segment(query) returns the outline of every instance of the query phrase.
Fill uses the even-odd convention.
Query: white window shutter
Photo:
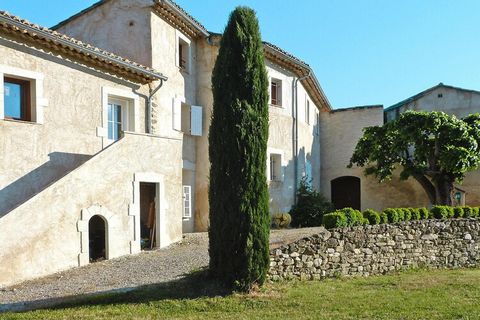
[[[203,107],[199,106],[191,106],[191,135],[194,136],[202,136],[203,132],[202,128],[203,126]]]
[[[191,186],[185,186],[187,185],[183,186],[183,218],[191,218],[192,216],[192,209],[191,204],[192,206],[191,199]]]
[[[181,131],[181,103],[182,103],[180,99],[174,98],[173,101],[172,113],[173,125],[173,129],[179,131]]]

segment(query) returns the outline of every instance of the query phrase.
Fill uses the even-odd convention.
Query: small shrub
[[[352,208],[346,208],[339,210],[344,213],[344,214],[347,219],[347,225],[349,226],[353,226],[364,225],[364,218],[361,212]]]
[[[420,215],[420,219],[429,219],[431,218],[431,214],[429,210],[426,208],[420,208],[419,210],[418,208]]]
[[[408,221],[412,220],[412,212],[410,208],[404,208],[400,209],[403,210],[404,214],[404,221]]]
[[[463,206],[464,216],[466,218],[470,218],[474,217],[474,212],[473,208],[469,207],[470,206],[465,206],[464,208]]]
[[[388,223],[395,223],[399,221],[398,216],[397,210],[395,209],[390,208],[385,210],[382,212],[386,215]]]
[[[411,220],[420,220],[422,219],[422,215],[420,209],[416,208],[411,208],[408,210],[410,210],[412,215]]]
[[[388,222],[388,217],[386,213],[385,212],[381,212],[379,213],[380,219],[380,224],[387,224]]]
[[[272,226],[275,228],[283,229],[288,228],[291,222],[291,218],[290,214],[286,213],[281,213],[279,212],[272,215]]]
[[[368,220],[368,224],[373,225],[375,225],[380,224],[381,220],[380,214],[374,210],[370,209],[368,209],[363,212],[363,217]]]
[[[402,222],[405,221],[405,213],[403,209],[401,208],[397,208],[393,210],[396,210],[398,219],[398,222]]]
[[[322,223],[322,218],[324,214],[334,211],[333,204],[328,201],[322,194],[314,190],[305,178],[300,181],[300,185],[297,194],[297,204],[293,206],[289,213],[290,213],[292,220],[291,225],[294,227],[311,227],[320,226]]]
[[[447,219],[453,217],[453,208],[446,206],[434,206],[431,210],[432,213],[434,218],[439,219]]]
[[[462,218],[464,215],[464,211],[462,207],[454,207],[453,210],[455,219],[456,218]]]
[[[480,207],[476,207],[472,208],[473,210],[473,217],[479,217],[480,215]]]
[[[345,215],[342,211],[338,210],[337,211],[323,215],[323,217],[322,222],[326,229],[335,228],[342,228],[347,226],[347,219]]]

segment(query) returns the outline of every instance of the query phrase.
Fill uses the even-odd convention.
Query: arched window
[[[106,221],[102,217],[98,215],[94,215],[89,221],[89,262],[95,262],[104,260],[107,258],[106,249],[106,240],[107,236],[106,231],[107,230]]]
[[[341,209],[347,207],[352,207],[350,208],[361,210],[361,182],[360,178],[351,176],[342,176],[344,177],[339,177],[331,181],[331,199],[336,209]]]

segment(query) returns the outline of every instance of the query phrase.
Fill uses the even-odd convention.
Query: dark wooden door
[[[335,179],[331,181],[331,196],[332,202],[336,209],[341,209],[347,207],[352,207],[350,208],[361,210],[361,193],[360,189],[361,185],[360,178],[351,176],[343,176]]]

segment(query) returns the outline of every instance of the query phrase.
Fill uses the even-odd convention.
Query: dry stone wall
[[[270,256],[271,261],[269,275],[270,280],[296,279],[309,280],[341,276],[366,276],[386,273],[391,271],[417,267],[443,268],[471,267],[480,265],[480,219],[453,219],[449,220],[430,220],[414,221],[395,224],[373,225],[328,230],[324,229],[317,234],[272,250]]]

